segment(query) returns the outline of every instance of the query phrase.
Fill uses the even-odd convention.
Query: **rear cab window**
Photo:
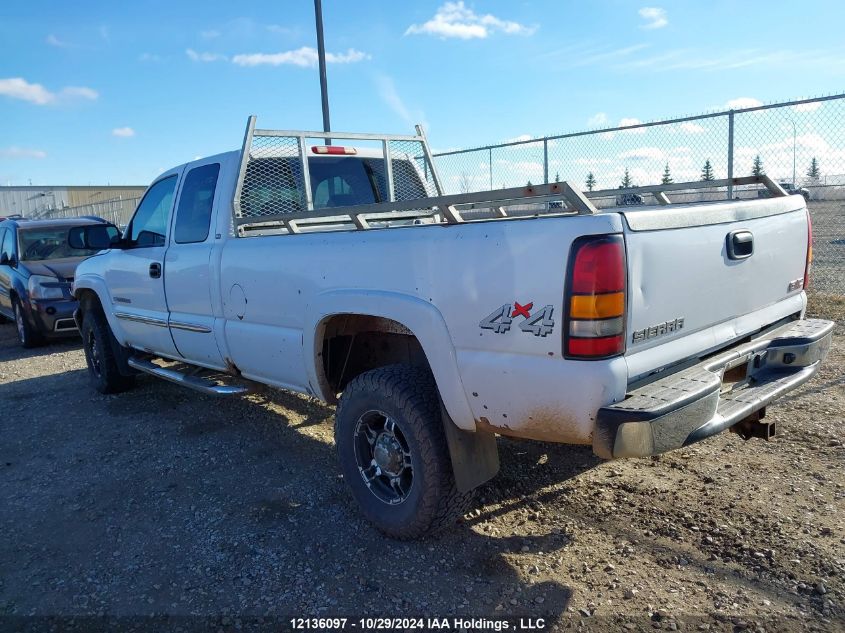
[[[314,209],[320,209],[386,202],[389,197],[383,159],[352,156],[312,157],[308,159],[313,203]],[[301,166],[296,158],[271,157],[251,160],[248,165],[243,184],[240,202],[245,216],[264,216],[282,213],[296,213],[306,210]],[[397,201],[425,198],[428,194],[415,168],[409,161],[393,159],[392,166]]]

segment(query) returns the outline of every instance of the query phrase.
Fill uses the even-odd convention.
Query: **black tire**
[[[134,383],[134,377],[121,374],[112,347],[112,334],[104,315],[97,308],[84,312],[81,333],[89,378],[94,388],[102,394],[118,393],[129,389]]]
[[[43,343],[43,338],[27,320],[20,301],[16,297],[12,299],[13,314],[19,341],[23,348],[30,349],[38,346]]]
[[[457,490],[440,413],[440,403],[436,385],[429,371],[406,365],[391,365],[363,373],[351,381],[344,390],[335,418],[335,435],[339,460],[344,476],[363,514],[375,527],[388,536],[404,540],[415,539],[434,534],[454,524],[465,512],[472,498],[472,492],[462,493]],[[376,446],[389,446],[380,453],[385,470],[376,464]],[[371,465],[365,469],[368,456],[372,458]],[[389,454],[400,461],[384,457]],[[381,424],[381,431],[373,431]]]

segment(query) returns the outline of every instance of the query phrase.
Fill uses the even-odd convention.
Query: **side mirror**
[[[97,224],[71,228],[68,234],[68,243],[71,248],[82,250],[104,250],[112,248],[120,242],[121,235],[119,230],[114,225],[106,224]]]

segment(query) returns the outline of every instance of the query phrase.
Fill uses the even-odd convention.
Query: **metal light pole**
[[[326,64],[322,15],[321,0],[314,0],[318,51],[318,59],[321,91],[323,126],[324,132],[330,132],[330,122],[327,86]],[[326,139],[325,144],[330,145],[330,139]]]
[[[793,130],[793,161],[792,180],[792,184],[793,188],[797,188],[796,177],[796,125],[794,119],[791,117],[787,116],[788,121],[791,123]]]

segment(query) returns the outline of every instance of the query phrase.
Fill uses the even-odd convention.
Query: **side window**
[[[169,213],[172,207],[174,193],[177,177],[173,175],[157,182],[149,189],[139,205],[130,223],[128,231],[128,246],[141,247],[161,246],[165,244],[166,229]]]
[[[219,164],[209,164],[191,170],[187,175],[183,183],[176,218],[174,234],[176,243],[191,243],[202,242],[207,239],[209,231],[214,197],[220,166]]]
[[[2,246],[0,246],[0,254],[4,254],[10,259],[14,253],[14,231],[11,229],[6,229],[5,233],[2,237]]]

